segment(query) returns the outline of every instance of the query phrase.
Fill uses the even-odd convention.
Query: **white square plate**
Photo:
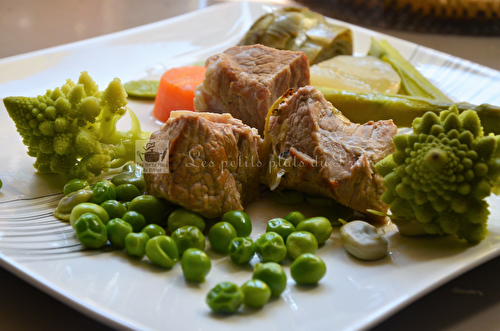
[[[124,252],[113,250],[85,251],[77,241],[70,226],[55,219],[51,213],[60,198],[61,181],[56,176],[40,176],[32,167],[33,159],[26,155],[24,146],[2,104],[0,108],[0,139],[2,157],[0,176],[4,185],[0,191],[0,265],[76,309],[114,327],[147,330],[240,330],[309,330],[318,329],[352,330],[371,326],[447,281],[498,255],[500,251],[500,203],[495,195],[490,197],[491,213],[488,238],[478,245],[471,247],[448,238],[409,238],[400,236],[392,225],[385,228],[390,245],[390,255],[376,262],[363,262],[350,257],[342,248],[337,229],[325,246],[319,249],[318,254],[327,263],[328,273],[317,287],[298,287],[290,277],[287,288],[280,298],[272,301],[262,310],[243,310],[237,314],[223,317],[211,314],[205,302],[205,296],[212,287],[226,279],[240,285],[251,278],[252,267],[236,267],[225,257],[208,250],[212,263],[212,270],[205,283],[194,285],[185,282],[179,264],[166,271],[145,261],[129,259]],[[0,98],[14,95],[35,96],[64,83],[67,78],[77,81],[80,71],[87,71],[103,89],[115,76],[124,81],[143,78],[156,78],[168,68],[201,61],[236,44],[255,19],[271,8],[257,3],[229,2],[175,18],[101,37],[0,60]],[[388,39],[420,71],[453,99],[467,102],[500,104],[500,72],[413,44],[340,22],[353,29],[355,53],[364,54],[368,49],[371,37]],[[267,220],[286,215],[289,211],[299,209],[312,216],[306,206],[279,206],[265,198],[248,206],[247,210],[254,223],[253,238],[264,232]],[[144,129],[154,131],[160,126],[151,116],[152,102],[131,101],[129,105],[140,118]],[[130,124],[124,119],[119,125],[126,128]],[[285,270],[289,276],[289,263],[285,263]]]

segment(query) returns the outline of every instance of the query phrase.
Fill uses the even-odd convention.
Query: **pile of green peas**
[[[330,236],[333,230],[331,223],[326,217],[320,217],[306,218],[303,214],[297,211],[291,212],[283,218],[270,219],[267,224],[266,232],[258,237],[254,242],[249,236],[251,232],[251,224],[248,217],[244,212],[233,211],[225,214],[219,222],[213,225],[208,234],[209,241],[213,249],[222,254],[228,254],[232,261],[239,265],[248,264],[256,254],[260,262],[254,263],[254,270],[252,278],[239,287],[235,283],[226,281],[218,284],[210,290],[206,298],[206,302],[213,311],[219,313],[235,313],[242,305],[252,308],[261,308],[273,297],[279,297],[286,287],[287,277],[280,263],[288,256],[293,259],[290,269],[291,276],[298,285],[316,284],[326,275],[326,266],[323,260],[315,254],[319,245],[323,244]]]
[[[145,184],[139,165],[126,165],[121,173],[109,180],[101,180],[92,185],[80,180],[72,180],[65,185],[63,193],[67,196],[86,189],[85,200],[72,207],[69,220],[75,231],[77,239],[87,248],[97,249],[110,244],[115,248],[122,249],[129,255],[141,259],[146,256],[151,263],[166,268],[172,268],[179,260],[185,280],[196,282],[203,282],[211,269],[210,257],[205,253],[206,244],[204,232],[206,225],[204,218],[197,213],[183,208],[177,208],[166,216],[168,208],[163,200],[144,193]],[[326,273],[326,264],[314,253],[330,236],[333,230],[330,221],[324,217],[307,218],[298,211],[291,212],[282,218],[268,220],[266,232],[258,237],[255,241],[250,238],[252,231],[252,223],[248,215],[242,211],[231,211],[224,214],[221,219],[210,227],[207,237],[212,250],[220,254],[228,255],[232,262],[238,265],[248,265],[256,255],[259,261],[255,263],[252,277],[240,286],[228,281],[217,284],[207,295],[206,302],[213,311],[219,313],[235,313],[241,305],[252,308],[262,308],[272,297],[279,297],[286,287],[287,277],[280,263],[287,257],[293,259],[290,269],[291,276],[297,284],[315,284],[321,280]]]

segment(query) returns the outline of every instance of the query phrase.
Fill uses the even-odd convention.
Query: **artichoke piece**
[[[239,45],[247,45],[260,44],[282,50],[303,51],[308,58],[310,65],[320,62],[338,55],[352,55],[353,46],[351,30],[346,27],[334,25],[327,21],[321,14],[311,11],[307,8],[285,7],[264,15],[259,18],[252,26],[240,42]]]

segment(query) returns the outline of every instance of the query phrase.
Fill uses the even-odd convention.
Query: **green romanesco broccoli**
[[[98,86],[86,72],[82,72],[77,83],[68,79],[60,88],[49,90],[43,95],[36,97],[7,97],[2,100],[18,131],[28,149],[28,155],[35,157],[34,167],[41,173],[56,173],[64,175],[67,179],[76,178],[91,180],[102,173],[134,159],[135,143],[149,138],[149,132],[142,131],[138,118],[127,106],[127,95],[119,79],[115,78],[103,92],[99,91]],[[116,123],[128,112],[131,118],[131,128],[128,132],[116,130]]]
[[[480,242],[487,235],[488,204],[484,199],[499,187],[500,169],[500,136],[491,134],[485,136],[477,113],[469,109],[459,114],[455,105],[437,115],[431,111],[412,121],[413,133],[394,135],[395,152],[376,164],[376,171],[383,176],[386,190],[380,199],[390,206],[392,220],[400,229],[412,223],[420,225],[427,234],[451,234],[472,244]]]

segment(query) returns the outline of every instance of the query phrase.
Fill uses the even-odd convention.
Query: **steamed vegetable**
[[[135,142],[149,138],[149,133],[142,131],[139,121],[135,115],[127,106],[126,94],[119,79],[115,78],[103,92],[99,91],[98,86],[86,72],[82,72],[77,83],[68,79],[62,86],[37,97],[5,97],[3,101],[10,117],[14,120],[17,130],[23,139],[23,143],[28,147],[28,155],[37,158],[33,166],[41,173],[57,173],[69,178],[77,178],[91,181],[95,177],[106,171],[110,168],[119,166],[130,160],[135,160]],[[116,127],[117,121],[125,115],[128,110],[132,123],[130,131],[118,131]]]
[[[130,97],[142,99],[155,99],[158,90],[159,84],[159,80],[138,80],[136,81],[130,81],[124,84],[124,88],[128,96]]]
[[[391,65],[373,56],[358,56],[340,55],[321,62],[310,67],[310,81],[311,85],[350,90],[378,93],[382,93],[397,94],[400,88],[401,78]]]
[[[319,86],[318,89],[332,105],[353,122],[362,123],[373,121],[392,119],[398,127],[411,127],[413,120],[418,117],[423,116],[426,112],[431,111],[438,114],[442,111],[447,110],[453,105],[456,106],[459,112],[463,112],[470,109],[474,110],[480,118],[485,133],[489,133],[500,134],[500,107],[488,104],[474,105],[468,103],[462,102],[454,104],[452,102],[442,101],[402,95],[398,95],[352,91],[335,89]]]
[[[367,55],[377,56],[376,57],[391,64],[398,73],[401,78],[401,88],[399,93],[408,95],[438,100],[448,102],[452,101],[441,91],[428,80],[409,62],[386,40],[377,40],[373,38]]]
[[[310,65],[320,62],[338,55],[352,55],[352,51],[353,47],[351,30],[345,27],[332,24],[325,19],[322,15],[305,8],[285,7],[261,16],[252,26],[240,42],[240,45],[248,45],[259,44],[283,50],[300,51],[304,52],[308,59]]]
[[[493,188],[497,189],[500,176],[500,136],[484,135],[480,120],[476,112],[469,110],[460,113],[455,105],[437,115],[431,111],[414,120],[412,135],[399,134],[394,137],[395,152],[376,164],[376,169],[384,178],[384,184],[387,189],[381,197],[382,201],[390,205],[391,217],[402,233],[416,225],[429,234],[451,234],[464,239],[471,244],[483,240],[487,232],[486,225],[489,213],[485,198],[489,196]]]
[[[171,111],[178,110],[189,110],[194,111],[194,105],[193,101],[194,97],[194,92],[197,86],[203,83],[206,69],[202,66],[185,66],[183,67],[173,68],[167,71],[162,75],[157,92],[155,102],[153,113],[158,120],[165,122],[170,116]]]
[[[366,222],[358,220],[355,220],[350,222],[346,222],[340,229],[341,238],[344,248],[352,255],[362,260],[377,260],[387,255],[388,249],[388,242],[382,234],[372,225]]]

